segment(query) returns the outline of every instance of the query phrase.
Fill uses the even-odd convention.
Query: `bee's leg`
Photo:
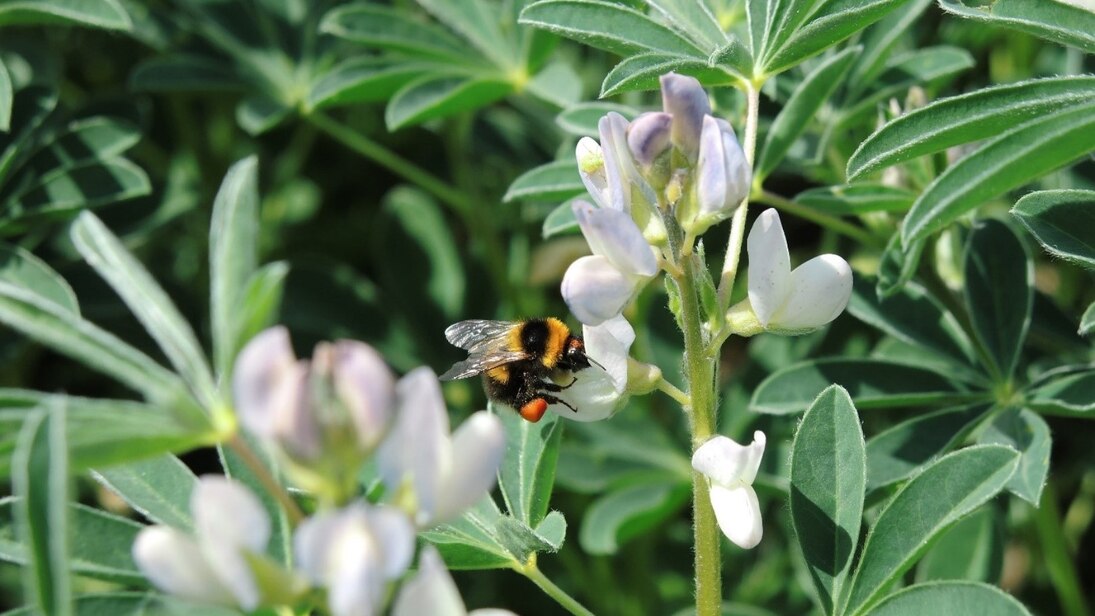
[[[540,398],[544,400],[549,404],[560,404],[566,407],[575,413],[578,413],[578,410],[570,404],[563,400],[549,394],[541,394]],[[561,387],[560,387],[560,389],[566,389]]]
[[[564,386],[559,385],[549,380],[542,381],[539,385],[540,389],[551,392],[557,392],[565,390],[574,385],[578,381],[577,377],[572,376],[572,381]]]

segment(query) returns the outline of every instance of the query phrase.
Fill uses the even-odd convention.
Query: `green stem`
[[[722,310],[726,310],[729,306],[733,288],[740,262],[741,249],[744,239],[744,230],[749,202],[748,196],[741,204],[733,216],[728,244],[718,288],[718,298]],[[747,98],[747,113],[743,148],[748,163],[752,167],[755,156],[759,107],[759,93],[761,84],[746,83]]]
[[[288,493],[274,478],[265,464],[260,460],[258,456],[238,434],[230,439],[227,444],[243,461],[247,467],[251,470],[267,492],[276,499],[285,511],[292,526],[296,526],[305,519],[305,515],[299,506]]]
[[[474,209],[473,200],[453,186],[346,125],[341,123],[321,112],[315,111],[307,116],[310,122],[329,136],[359,154],[377,163],[430,193],[465,217],[470,216]]]
[[[530,580],[567,611],[576,616],[594,616],[593,613],[559,587],[540,571],[536,565],[534,559],[528,564],[522,567],[514,567],[516,571]]]
[[[691,407],[691,398],[684,392],[668,381],[663,378],[657,382],[657,389],[668,395],[681,405],[683,409]]]
[[[781,196],[761,189],[753,195],[753,201],[770,205],[780,210],[810,221],[856,240],[864,245],[876,248],[882,248],[883,244],[881,240],[862,228],[842,220],[834,216],[820,212]]]
[[[1061,526],[1061,522],[1056,499],[1056,491],[1052,482],[1047,482],[1043,491],[1040,503],[1035,515],[1036,526],[1050,578],[1058,596],[1063,614],[1067,616],[1086,616],[1090,614],[1072,557],[1069,552]]]
[[[696,258],[683,259],[684,275],[676,279],[681,294],[681,317],[685,341],[685,369],[691,401],[690,418],[693,451],[714,435],[716,424],[716,405],[714,388],[715,362],[707,356],[703,334],[703,318],[697,292],[697,282],[701,273],[696,271],[698,266]],[[693,517],[695,550],[696,616],[718,616],[721,608],[721,571],[720,534],[711,504],[707,479],[703,474],[693,471]]]

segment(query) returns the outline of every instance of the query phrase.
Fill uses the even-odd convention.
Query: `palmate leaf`
[[[923,557],[917,567],[915,578],[918,583],[936,580],[966,580],[979,582],[994,583],[998,581],[1003,567],[1005,544],[1003,517],[998,507],[990,505],[978,509],[943,533],[932,548]]]
[[[646,0],[647,4],[654,10],[661,14],[674,24],[702,49],[713,51],[727,44],[728,40],[728,33],[724,32],[712,10],[706,0]]]
[[[1011,212],[1043,246],[1051,254],[1095,271],[1095,238],[1088,232],[1095,224],[1095,191],[1085,190],[1050,190],[1034,192],[1026,195],[1017,202]]]
[[[171,454],[124,465],[100,469],[92,473],[93,477],[105,487],[119,496],[133,509],[154,523],[169,525],[184,531],[193,531],[193,525],[190,507],[191,494],[198,484],[197,476],[179,459]]]
[[[652,52],[632,56],[617,64],[606,76],[602,83],[600,97],[606,97],[630,91],[656,90],[660,87],[659,78],[669,72],[676,72],[697,78],[702,83],[709,86],[731,84],[739,81],[740,77],[722,66],[711,66],[704,60],[696,57],[658,52]]]
[[[532,423],[524,420],[516,413],[502,408],[497,414],[503,422],[506,434],[506,451],[499,473],[499,487],[510,515],[532,528],[536,528],[548,513],[564,422],[554,416],[545,417],[540,422]]]
[[[894,47],[908,29],[934,0],[911,0],[906,2],[865,31],[860,41],[864,49],[850,71],[847,81],[848,98],[854,100],[866,88],[874,84],[874,79],[883,69]]]
[[[386,101],[404,86],[426,73],[437,70],[438,66],[426,63],[394,61],[367,56],[349,59],[333,67],[315,82],[309,93],[307,103],[311,110],[362,103]]]
[[[460,75],[434,73],[425,75],[409,83],[398,91],[389,102],[385,111],[385,121],[388,129],[392,131],[429,120],[480,107],[505,97],[512,91],[513,86],[510,82],[494,77],[471,77]]]
[[[1029,406],[1039,412],[1066,415],[1090,415],[1095,409],[1095,368],[1081,364],[1080,366],[1065,366],[1040,375],[1028,388],[1026,399]]]
[[[152,191],[149,179],[143,170],[123,157],[106,160],[94,160],[68,168],[62,167],[52,170],[2,204],[0,215],[0,235],[24,231],[27,225],[39,220],[67,217],[78,211],[145,195]]]
[[[516,200],[533,200],[558,201],[583,194],[587,191],[580,177],[576,162],[572,160],[558,160],[529,170],[513,181],[503,198],[504,203]]]
[[[324,16],[320,24],[320,31],[351,41],[412,56],[436,59],[443,62],[458,60],[462,63],[479,55],[463,41],[440,26],[413,18],[409,13],[384,6],[365,4],[352,4],[335,8]]]
[[[54,270],[31,253],[16,246],[0,243],[0,280],[7,282],[36,294],[42,299],[70,312],[79,317],[80,311],[76,295],[67,282]]]
[[[1026,32],[1047,40],[1075,47],[1087,53],[1095,53],[1095,15],[1088,4],[1087,9],[1057,1],[1033,0],[997,0],[985,6],[973,4],[967,0],[939,0],[940,6],[947,12],[980,22]]]
[[[791,457],[791,515],[798,541],[825,612],[832,614],[845,588],[858,541],[864,501],[866,466],[863,436],[857,411],[846,391],[835,385],[822,392],[806,412],[795,434]]]
[[[1000,444],[1010,446],[1020,452],[1021,457],[1018,469],[1007,485],[1008,490],[1037,507],[1039,503],[1049,468],[1052,443],[1049,426],[1041,416],[1027,409],[1010,408],[998,416],[981,435],[978,442],[988,444]]]
[[[808,189],[795,196],[794,200],[813,209],[836,215],[860,215],[875,212],[885,212],[906,211],[916,199],[916,193],[908,189],[875,183],[866,182]]]
[[[843,612],[854,615],[864,613],[878,602],[887,587],[914,564],[938,534],[995,495],[1007,484],[1017,467],[1019,454],[1011,448],[995,445],[969,447],[945,456],[932,464],[911,480],[893,497],[882,511],[868,535]]]
[[[981,89],[970,93],[943,99],[905,114],[889,122],[864,141],[848,160],[847,173],[849,180],[855,180],[865,174],[885,167],[966,143],[993,138],[1024,123],[1042,118],[1053,112],[1072,110],[1095,97],[1095,76],[1079,76],[1038,79]]]
[[[706,60],[707,55],[688,40],[673,30],[655,21],[646,15],[624,5],[598,0],[541,0],[526,7],[521,13],[519,23],[540,28],[594,47],[625,56],[646,51],[688,56]]]
[[[870,616],[913,616],[925,614],[961,614],[971,616],[1030,616],[1030,612],[1018,601],[997,587],[988,584],[965,581],[940,581],[917,584],[899,591],[887,597],[875,607],[864,613]]]
[[[19,25],[58,24],[84,26],[112,30],[129,31],[132,27],[132,23],[128,15],[117,0],[7,0],[0,3],[0,26]]]
[[[233,66],[209,56],[181,53],[175,53],[152,58],[138,65],[129,76],[129,88],[136,91],[158,92],[221,91],[237,91],[246,89],[247,83],[235,70]]]
[[[422,532],[421,536],[437,547],[450,569],[485,569],[523,567],[532,555],[541,552],[553,552],[561,547],[566,528],[565,518],[558,512],[549,513],[534,530],[516,518],[502,514],[492,499],[488,496],[475,506],[465,511],[459,520]]]
[[[583,517],[578,540],[582,549],[591,554],[615,554],[623,543],[643,533],[677,513],[688,500],[688,484],[657,477],[650,477],[642,481],[613,490],[601,496],[590,505]]]

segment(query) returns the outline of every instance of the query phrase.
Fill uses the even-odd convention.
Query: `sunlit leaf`
[[[550,498],[555,479],[555,469],[564,422],[556,417],[547,417],[536,423],[527,422],[517,414],[501,408],[498,414],[506,428],[506,451],[499,473],[499,487],[510,515],[534,528],[544,519],[549,510]]]
[[[198,484],[198,478],[178,457],[168,455],[119,466],[101,469],[91,473],[95,479],[121,498],[133,509],[153,522],[172,526],[188,532],[193,529],[190,505],[191,494]]]
[[[18,25],[59,24],[85,26],[104,29],[129,31],[133,25],[128,15],[117,0],[9,0],[0,4],[0,26]]]
[[[702,52],[693,44],[671,29],[655,21],[642,13],[624,5],[600,0],[541,0],[528,6],[522,11],[519,23],[543,29],[625,57],[641,51],[651,51],[690,56],[705,59],[707,54]]]
[[[494,78],[472,78],[444,75],[426,75],[406,85],[391,98],[385,112],[385,121],[390,131],[485,105],[509,94],[513,90],[510,83]]]
[[[553,201],[564,200],[584,193],[586,189],[581,179],[576,162],[568,159],[545,164],[529,170],[513,181],[503,198],[507,202],[518,200],[536,200]]]
[[[1051,254],[1090,269],[1095,269],[1095,237],[1086,231],[1095,226],[1095,191],[1085,190],[1050,190],[1034,192],[1026,195],[1017,202],[1011,212]]]
[[[970,6],[967,0],[939,0],[939,4],[945,11],[980,22],[1021,31],[1052,41],[1078,48],[1088,53],[1095,53],[1095,16],[1089,4],[1086,8],[1058,1],[1036,0],[994,0],[991,4]]]
[[[739,78],[719,67],[712,67],[703,59],[681,55],[656,52],[636,55],[627,58],[615,66],[606,76],[602,84],[600,96],[606,97],[629,91],[656,90],[660,87],[658,78],[669,72],[675,72],[695,77],[705,85],[721,85],[735,83]]]
[[[443,28],[425,21],[413,18],[410,13],[385,6],[360,3],[337,7],[325,15],[320,25],[320,31],[349,40],[382,49],[400,52],[414,56],[430,57],[444,61],[475,59],[474,52],[462,41]]]
[[[805,205],[828,213],[840,215],[859,215],[874,212],[890,212],[907,210],[915,200],[916,193],[905,188],[893,187],[877,183],[857,183],[809,189],[798,194],[794,200]]]

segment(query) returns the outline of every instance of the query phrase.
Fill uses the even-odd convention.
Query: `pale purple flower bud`
[[[700,236],[712,225],[729,217],[749,194],[752,176],[750,167],[731,127],[726,121],[708,115],[703,122],[698,161],[695,173],[692,194],[678,213],[682,227],[693,236]]]
[[[395,392],[395,378],[382,357],[371,346],[355,341],[341,340],[334,343],[334,357],[333,372],[334,388],[338,399],[345,407],[356,431],[358,442],[364,450],[371,451],[380,441],[386,433],[391,419]]]
[[[670,144],[670,133],[672,118],[670,114],[662,112],[641,113],[630,125],[627,132],[628,145],[632,156],[644,169],[649,169],[657,158],[667,150]]]
[[[690,163],[694,163],[699,153],[700,136],[704,117],[711,113],[711,107],[706,93],[700,83],[695,78],[674,73],[669,73],[660,77],[664,111],[672,115],[671,141],[685,156]]]

